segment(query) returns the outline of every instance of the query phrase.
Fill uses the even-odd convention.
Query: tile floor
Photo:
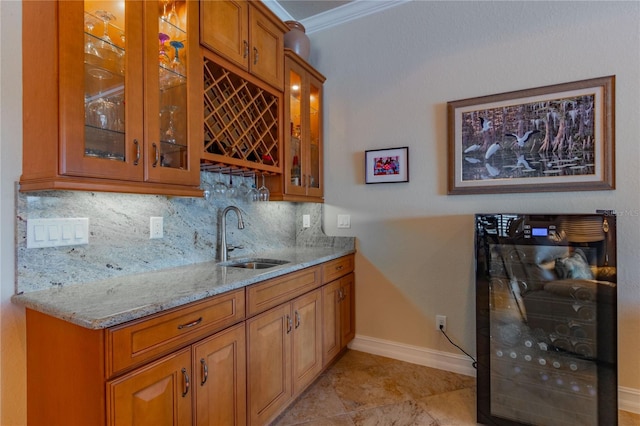
[[[476,425],[475,378],[356,351],[349,350],[308,389],[299,397],[297,401],[274,422],[272,426],[348,426],[353,425],[372,426],[376,425],[383,426],[393,425],[402,426],[459,426]],[[640,415],[620,411],[619,426],[640,426]]]

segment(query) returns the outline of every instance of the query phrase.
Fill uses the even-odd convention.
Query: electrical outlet
[[[163,217],[150,217],[150,239],[156,239],[163,238]]]
[[[447,317],[444,315],[436,315],[436,330],[441,331],[439,330],[446,331],[446,321]]]

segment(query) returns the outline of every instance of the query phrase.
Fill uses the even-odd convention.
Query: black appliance
[[[617,425],[617,357],[616,218],[613,213],[604,212],[596,214],[476,214],[476,313],[478,369],[477,374],[477,421],[482,424],[499,425],[580,426]]]

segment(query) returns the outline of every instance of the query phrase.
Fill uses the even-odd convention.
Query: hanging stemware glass
[[[221,170],[220,168],[218,171],[218,178],[213,187],[213,191],[216,198],[223,198],[225,195],[227,188],[227,186],[223,181]]]
[[[242,200],[246,200],[247,196],[248,193],[250,188],[249,187],[246,183],[246,179],[245,179],[244,175],[241,174],[239,178],[240,179],[240,183],[237,187],[237,189],[236,198]]]
[[[247,193],[246,197],[249,202],[255,202],[259,201],[259,192],[257,188],[257,175],[254,175],[254,181],[251,186]]]
[[[265,181],[264,174],[262,174],[262,186],[258,189],[259,197],[259,201],[269,201],[269,198],[270,194],[269,190],[265,185]]]
[[[233,175],[231,170],[230,169],[229,178],[229,183],[228,185],[226,194],[227,198],[232,199],[236,197],[237,191],[238,193],[237,189],[233,184],[233,180],[232,182]]]

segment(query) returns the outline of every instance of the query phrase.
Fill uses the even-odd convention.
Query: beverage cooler
[[[493,425],[597,426],[602,425],[617,425],[616,219],[612,213],[593,214],[476,214],[476,313],[478,369],[477,374],[477,419],[479,423]]]

